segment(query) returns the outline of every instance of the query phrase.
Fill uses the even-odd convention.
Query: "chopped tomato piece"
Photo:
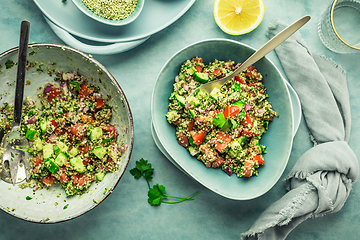
[[[204,141],[205,137],[205,132],[203,131],[198,133],[193,131],[192,130],[191,134],[193,141],[196,145],[199,145]]]
[[[55,128],[57,128],[57,124],[54,118],[53,120],[52,118],[51,123]]]
[[[222,71],[220,70],[222,69],[218,68],[212,72],[212,75],[216,76],[217,75]]]
[[[83,160],[83,164],[86,166],[87,165],[91,162],[92,159],[89,157],[88,157]]]
[[[225,119],[228,119],[229,116],[232,117],[237,115],[240,111],[240,107],[233,105],[229,105],[231,106],[226,106],[224,112]]]
[[[189,141],[186,135],[185,134],[180,132],[177,136],[178,140],[178,144],[186,148],[189,146]]]
[[[213,162],[211,167],[214,168],[216,168],[220,166],[224,161],[224,159],[223,158],[219,156],[219,157],[216,158],[214,162]]]
[[[197,72],[202,72],[202,66],[198,65],[196,65],[195,68]]]
[[[189,123],[188,130],[188,132],[192,131],[195,123],[196,122],[192,121]]]
[[[83,146],[79,146],[78,149],[80,152],[83,152],[83,154],[87,154],[89,150],[89,146],[86,144]]]
[[[101,127],[104,131],[109,132],[112,134],[113,134],[117,131],[116,130],[115,126],[114,126],[110,124],[106,125],[102,125]]]
[[[79,182],[80,176],[81,175],[76,174],[78,175],[73,175],[72,177],[72,181],[75,185],[76,184]]]
[[[82,122],[87,123],[93,123],[94,121],[91,116],[85,114],[84,113],[81,117]]]
[[[97,100],[96,98],[96,108],[99,109],[103,108],[105,103],[102,99],[98,98]]]
[[[79,138],[83,138],[85,133],[85,129],[84,124],[80,124],[82,123],[78,124],[75,124],[75,125],[71,127],[71,133],[77,137]]]
[[[60,176],[60,181],[61,183],[65,183],[69,182],[69,179],[66,173],[64,171]]]
[[[48,97],[47,98],[48,101],[50,101],[57,97],[61,94],[61,90],[55,87],[53,87],[49,93]]]
[[[236,76],[235,77],[235,81],[237,81],[241,83],[241,84],[245,84],[245,82],[243,82],[243,81],[238,75]]]
[[[241,134],[242,136],[251,137],[253,136],[253,133],[247,128],[243,128]]]
[[[243,167],[243,171],[245,175],[245,177],[249,177],[253,174],[252,173],[253,162],[249,160],[247,160],[244,165]]]
[[[193,58],[194,61],[200,63],[204,62],[203,61],[203,59],[199,57],[197,57]]]
[[[55,178],[49,174],[50,175],[45,176],[42,180],[42,181],[46,186],[50,186],[55,180]]]
[[[252,127],[253,126],[252,119],[251,115],[247,112],[246,113],[246,124],[249,125],[249,123]]]
[[[36,166],[40,165],[40,164],[42,160],[41,158],[37,157],[34,159],[34,165]]]
[[[220,152],[224,151],[228,146],[231,141],[231,137],[222,132],[218,132],[216,136],[216,141],[215,145],[217,150]]]
[[[254,162],[255,161],[259,164],[263,164],[261,165],[265,164],[263,157],[260,155],[256,155],[254,158]]]
[[[84,85],[81,86],[79,96],[80,99],[85,97],[93,92],[93,90],[89,89],[88,86],[84,84]]]

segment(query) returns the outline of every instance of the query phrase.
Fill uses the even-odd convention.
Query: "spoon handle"
[[[23,98],[25,79],[26,66],[27,58],[28,44],[29,34],[30,22],[26,20],[24,20],[21,24],[21,28],[19,45],[18,58],[17,70],[16,85],[15,93],[14,108],[13,123],[13,127],[20,126],[22,111]]]
[[[190,96],[199,89],[204,91],[209,94],[210,94],[214,88],[220,89],[228,80],[232,79],[248,67],[256,62],[262,58],[292,35],[306,23],[310,20],[310,16],[304,16],[286,28],[276,35],[249,57],[246,61],[242,63],[240,67],[236,69],[233,73],[223,78],[203,84],[198,88],[193,91],[189,96]]]

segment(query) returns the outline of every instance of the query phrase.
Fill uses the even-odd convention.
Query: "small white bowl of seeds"
[[[102,23],[114,26],[121,26],[126,25],[134,21],[140,14],[143,8],[145,0],[72,0],[75,5],[85,14],[90,17]]]

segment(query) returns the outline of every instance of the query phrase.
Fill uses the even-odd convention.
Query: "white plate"
[[[60,0],[34,0],[34,2],[48,19],[49,19],[58,26],[70,33],[76,36],[93,41],[113,43],[120,42],[128,42],[145,38],[158,32],[170,25],[178,19],[191,7],[195,0],[145,0],[144,7],[139,17],[133,22],[125,26],[112,26],[106,25],[95,20],[82,13],[74,4],[72,1],[63,2]]]
[[[136,47],[146,41],[150,36],[143,39],[136,40],[128,42],[107,43],[105,44],[97,42],[92,41],[91,44],[86,43],[82,41],[63,29],[52,22],[45,16],[44,17],[51,28],[58,37],[65,43],[70,46],[86,53],[96,54],[103,55],[115,54],[127,51],[131,49]]]

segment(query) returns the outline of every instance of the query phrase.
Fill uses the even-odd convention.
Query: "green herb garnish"
[[[6,69],[12,68],[14,66],[14,62],[11,60],[9,60],[5,63]]]
[[[26,200],[31,200],[32,198],[33,197],[27,196],[26,195]]]
[[[193,197],[197,195],[199,192],[197,192],[191,196],[187,198],[169,196],[165,194],[165,188],[163,185],[155,184],[151,189],[149,181],[150,179],[151,181],[154,170],[151,166],[152,165],[142,158],[141,157],[140,161],[136,161],[136,167],[130,170],[130,173],[137,179],[144,177],[147,183],[149,188],[148,195],[148,201],[150,205],[154,206],[158,206],[162,203],[177,203],[182,202],[188,200],[194,200]],[[168,198],[180,199],[176,201],[165,201],[163,200]]]

